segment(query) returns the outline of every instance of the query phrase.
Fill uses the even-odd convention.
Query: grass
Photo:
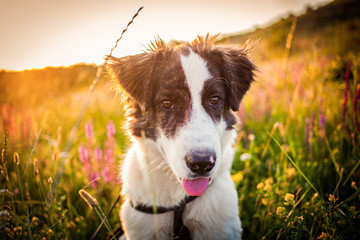
[[[239,196],[239,212],[244,230],[243,239],[358,239],[360,235],[359,183],[360,171],[359,104],[360,89],[359,70],[360,51],[345,47],[339,51],[329,51],[334,43],[327,34],[329,46],[310,47],[292,52],[292,46],[297,46],[296,25],[292,31],[288,25],[287,32],[295,35],[288,37],[285,33],[282,46],[271,49],[272,57],[262,51],[269,47],[273,39],[263,39],[254,50],[254,61],[260,70],[257,74],[257,82],[243,100],[239,112],[240,124],[232,173]],[[117,178],[108,179],[107,164],[111,162],[113,169],[117,169],[130,142],[122,130],[124,118],[119,98],[109,89],[104,76],[94,90],[75,133],[71,134],[89,90],[93,78],[76,86],[45,101],[41,98],[28,106],[22,90],[17,99],[16,88],[12,96],[0,106],[2,119],[0,133],[1,141],[0,239],[89,239],[96,230],[117,198],[121,188]],[[110,231],[118,226],[120,204],[117,204],[99,233],[98,239],[103,239]],[[90,200],[95,198],[96,204],[90,207],[82,197],[86,191]],[[57,186],[53,184],[60,169],[63,174]],[[346,25],[338,25],[336,32],[346,32]],[[114,123],[115,131],[111,131],[109,119]],[[347,41],[351,38],[350,34],[342,37]],[[292,39],[293,43],[286,43],[286,39]],[[72,147],[67,147],[70,138]]]

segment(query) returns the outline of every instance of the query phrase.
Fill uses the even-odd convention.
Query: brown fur
[[[170,44],[166,44],[162,39],[158,38],[149,44],[148,52],[132,56],[128,56],[123,58],[112,58],[110,67],[120,84],[120,86],[125,93],[124,97],[128,105],[127,109],[128,123],[128,127],[133,135],[140,137],[142,130],[148,138],[156,139],[156,126],[166,130],[169,136],[175,133],[177,128],[181,126],[189,117],[189,111],[191,103],[190,95],[185,82],[185,77],[180,65],[180,54],[187,56],[190,50],[194,52],[206,60],[209,70],[214,78],[209,80],[206,84],[208,90],[214,92],[222,98],[222,108],[212,108],[205,102],[204,107],[215,120],[224,117],[230,129],[236,122],[233,115],[228,113],[226,109],[230,108],[234,111],[237,111],[241,100],[253,80],[255,67],[248,59],[248,49],[239,49],[226,46],[216,46],[214,43],[218,35],[211,36],[209,34],[204,37],[198,36],[195,40],[190,43],[183,43],[175,46]],[[161,101],[168,96],[169,94],[176,106],[181,106],[173,110],[163,111],[159,109]]]

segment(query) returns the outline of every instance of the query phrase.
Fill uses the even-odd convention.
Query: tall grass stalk
[[[107,220],[109,216],[113,210],[116,204],[120,201],[121,197],[121,196],[120,194],[112,205],[110,209],[105,217],[102,221],[101,223],[96,230],[89,240],[94,240],[96,237],[102,226],[103,225],[104,225]],[[111,239],[118,236],[114,236],[112,233],[112,237]]]
[[[1,169],[1,173],[4,175],[5,179],[5,189],[8,191],[11,198],[13,212],[16,217],[16,212],[15,205],[14,196],[10,180],[8,171],[6,165],[7,146],[7,130],[5,130],[4,143],[4,149],[2,150],[1,157],[1,162],[2,164]]]
[[[360,158],[357,163],[355,165],[351,170],[347,177],[344,181],[343,186],[345,186],[348,181],[356,170],[360,165]]]
[[[69,135],[65,150],[60,159],[58,169],[55,174],[51,193],[49,195],[49,200],[51,201],[58,187],[58,185],[62,177],[64,171],[65,161],[66,161],[68,157],[74,141],[76,134],[78,130],[86,109],[90,102],[90,99],[93,92],[98,82],[102,75],[105,65],[106,64],[104,64],[99,67],[95,78],[93,82],[83,103],[82,108],[78,117]]]
[[[287,36],[286,44],[283,58],[282,67],[283,68],[281,68],[283,72],[286,72],[288,63],[289,55],[290,55],[290,51],[294,34],[297,22],[297,18],[295,16],[292,21],[291,27],[289,32]]]
[[[35,175],[36,181],[40,191],[40,195],[42,199],[46,204],[48,206],[51,204],[47,202],[45,191],[42,183],[40,173],[38,169],[37,170]]]
[[[353,200],[359,196],[360,196],[360,188],[358,189],[357,190],[357,191],[348,198],[340,203],[334,207],[334,211],[335,210],[340,207],[344,204],[345,204]]]
[[[159,239],[159,233],[158,220],[157,211],[156,194],[154,181],[151,172],[152,172],[150,166],[151,164],[149,159],[148,158],[147,153],[146,138],[144,130],[142,130],[141,133],[142,140],[143,140],[145,144],[145,148],[143,152],[145,153],[145,156],[144,157],[147,167],[148,176],[150,185],[151,197],[151,198],[153,209],[154,228],[155,234],[155,239]]]
[[[31,240],[33,239],[32,236],[31,228],[30,223],[30,218],[29,209],[26,210],[27,218],[27,222],[29,234]]]
[[[51,144],[50,136],[51,135],[47,134],[47,138],[49,147],[50,158],[51,157],[52,166],[54,169],[54,160]]]
[[[270,145],[271,140],[271,136],[273,135],[277,128],[278,128],[279,124],[277,121],[273,126],[268,138],[263,151],[261,155],[260,159],[264,159],[265,156],[267,152]]]
[[[113,235],[113,231],[106,217],[99,204],[98,204],[96,208],[95,209],[95,210],[97,213],[99,217],[102,221],[105,220],[104,223],[105,226],[110,234]]]
[[[14,153],[14,161],[16,166],[17,172],[17,176],[19,183],[19,188],[21,196],[22,201],[24,201],[23,188],[22,190],[21,178],[19,169],[19,165],[20,161],[18,153],[16,153],[18,152]]]
[[[337,173],[340,178],[341,176],[341,174],[339,170],[339,165],[337,163],[331,148],[327,138],[326,135],[324,136],[327,149],[330,155],[330,157],[333,163]]]
[[[104,220],[104,224],[108,231],[112,234],[113,231],[112,230],[109,223],[108,222],[105,215],[102,210],[96,199],[97,198],[92,197],[86,190],[82,189],[79,192],[79,194],[86,202],[91,209],[94,209],[98,216],[103,222]]]
[[[27,162],[26,165],[23,176],[21,180],[21,184],[22,183],[25,177],[26,172],[30,162],[32,156],[34,152],[36,146],[40,137],[42,129],[40,129],[34,144],[33,145],[32,149]]]
[[[292,159],[287,153],[281,146],[279,142],[269,133],[267,134],[270,135],[270,136],[278,146],[285,155],[289,161],[290,161],[300,174],[313,189],[314,191],[318,193],[318,191],[306,176],[299,167]]]
[[[48,197],[52,199],[57,189],[59,183],[63,175],[65,162],[68,157],[74,141],[77,132],[82,119],[84,115],[86,109],[89,104],[91,96],[96,86],[100,79],[107,64],[107,60],[111,58],[113,50],[116,48],[118,43],[122,38],[124,34],[128,29],[128,28],[133,22],[143,8],[144,7],[140,7],[136,13],[126,27],[122,32],[120,36],[117,40],[114,47],[111,49],[110,53],[106,58],[103,64],[99,67],[95,78],[92,83],[90,87],[87,95],[83,103],[82,108],[78,117],[71,131],[66,145],[65,150],[61,157],[59,164],[58,169],[55,175],[51,193]]]

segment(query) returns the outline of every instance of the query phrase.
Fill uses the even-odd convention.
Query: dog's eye
[[[166,109],[169,109],[173,107],[173,103],[169,100],[164,100],[161,102],[161,106]]]
[[[211,105],[215,105],[219,104],[220,100],[219,97],[213,96],[215,97],[211,97],[210,99],[210,103]]]

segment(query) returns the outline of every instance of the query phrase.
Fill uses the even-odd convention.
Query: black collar
[[[182,219],[182,215],[187,203],[188,203],[196,199],[199,196],[192,196],[188,195],[177,205],[172,207],[152,206],[143,204],[139,204],[135,205],[130,199],[130,205],[136,210],[143,213],[150,214],[160,214],[172,211],[174,211],[174,215],[173,228],[174,239],[191,239],[190,237],[190,233],[186,226],[184,226]]]
[[[192,196],[188,195],[177,205],[170,207],[155,206],[143,204],[142,203],[135,205],[130,199],[130,204],[134,209],[143,213],[152,214],[160,214],[172,211],[177,211],[182,209],[185,208],[186,204],[196,199],[199,196]]]

